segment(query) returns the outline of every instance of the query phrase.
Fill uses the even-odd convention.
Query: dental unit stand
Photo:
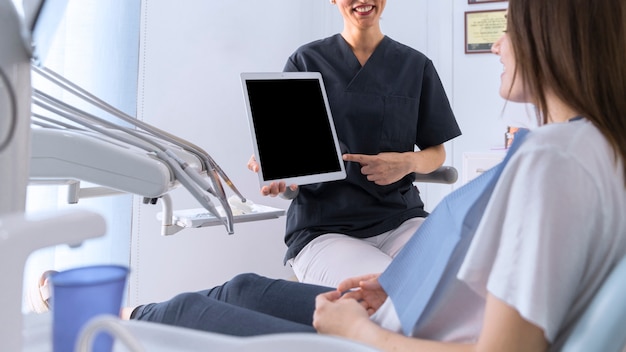
[[[24,346],[23,335],[23,316],[21,306],[24,269],[28,256],[35,250],[59,244],[68,244],[77,245],[86,239],[105,235],[105,221],[100,215],[86,211],[62,213],[30,219],[25,217],[26,189],[29,177],[30,143],[31,84],[30,75],[31,65],[30,60],[32,55],[25,44],[25,28],[12,0],[0,0],[0,276],[3,282],[2,298],[0,300],[0,351],[22,351]]]
[[[24,43],[23,37],[24,26],[11,0],[0,0],[0,196],[0,215],[13,212],[23,212],[25,208],[26,190],[29,177],[30,138],[31,88],[30,72],[31,68],[30,60],[31,56]]]

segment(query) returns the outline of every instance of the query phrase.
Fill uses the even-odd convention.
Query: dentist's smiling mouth
[[[373,10],[374,6],[372,5],[366,5],[362,6],[359,6],[354,8],[354,11],[358,13],[359,14],[368,14]]]

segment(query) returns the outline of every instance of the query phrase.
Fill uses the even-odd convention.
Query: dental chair
[[[341,338],[323,335],[299,333],[266,335],[253,337],[236,337],[213,333],[208,333],[189,329],[139,321],[122,321],[113,317],[102,316],[93,320],[88,324],[80,338],[78,352],[90,352],[89,347],[97,331],[117,332],[118,339],[113,352],[168,351],[175,350],[179,352],[209,350],[216,352],[245,351],[292,351],[297,349],[299,352],[318,351],[332,352],[337,351],[374,352],[374,348]],[[573,331],[559,351],[563,352],[626,352],[626,256],[614,268],[606,279],[577,323]]]
[[[349,340],[323,335],[295,333],[291,334],[276,334],[253,337],[236,337],[138,321],[121,321],[115,318],[102,317],[95,319],[89,324],[81,336],[79,352],[90,352],[89,345],[96,331],[100,330],[111,331],[118,329],[130,332],[129,336],[121,336],[124,346],[117,344],[115,352],[129,351],[133,352],[146,351],[167,351],[175,340],[181,342],[175,349],[182,352],[209,349],[216,352],[245,351],[291,351],[296,349],[301,352],[316,351],[356,351],[371,352],[377,350]],[[626,256],[613,269],[600,288],[560,350],[562,352],[626,352]]]
[[[567,339],[561,350],[563,352],[584,352],[591,351],[614,352],[626,352],[626,257],[624,257],[613,269],[602,285],[577,323],[571,334]]]
[[[313,334],[276,334],[253,337],[235,337],[140,321],[123,321],[116,317],[100,316],[91,321],[86,327],[80,341],[79,352],[91,352],[90,344],[97,331],[110,331],[117,336],[114,352],[167,351],[190,352],[210,349],[215,352],[240,351],[291,351],[296,349],[300,352],[317,351],[339,351],[372,352],[377,350],[358,343],[335,337]],[[626,256],[618,262],[599,289],[560,350],[564,352],[587,352],[591,351],[614,352],[626,352]],[[65,241],[69,243],[75,243],[87,238],[100,236],[103,231],[101,227],[93,226],[95,221],[104,224],[97,214],[80,213],[68,215],[66,221],[58,221],[62,226],[50,226],[48,220],[33,222],[21,231],[14,231],[10,221],[6,218],[0,224],[0,232],[5,231],[9,236],[0,241],[0,260],[3,264],[5,279],[12,278],[10,287],[15,287],[14,294],[4,293],[5,314],[14,309],[18,318],[21,298],[19,284],[21,277],[15,269],[16,264],[23,265],[25,253],[15,253],[15,248],[25,248],[14,241],[19,240],[27,242],[36,237],[40,243],[36,247],[51,245],[48,241]],[[24,336],[28,342],[23,352],[39,352],[49,350],[50,323],[51,317],[47,314],[29,315],[24,328]],[[60,236],[35,236],[40,231],[49,231],[54,228]],[[6,315],[6,319],[19,329],[21,320]],[[7,340],[0,342],[0,346],[6,346]]]
[[[284,333],[245,337],[238,337],[140,321],[123,321],[113,317],[102,316],[92,320],[83,331],[78,342],[76,352],[91,352],[91,346],[96,335],[100,331],[106,331],[117,337],[113,352],[194,352],[199,351],[226,352],[244,351],[251,352],[290,352],[296,350],[300,352],[342,352],[346,351],[357,352],[378,352],[375,348],[343,338],[312,333]]]

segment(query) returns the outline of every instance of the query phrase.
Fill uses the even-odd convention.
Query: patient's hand
[[[343,281],[338,285],[337,290],[340,292],[347,292],[341,298],[352,298],[359,302],[367,311],[369,315],[374,314],[384,302],[388,296],[378,281],[379,274],[371,274],[347,279]]]
[[[273,182],[269,185],[263,186],[260,191],[262,195],[267,196],[275,197],[286,192],[288,189],[284,181],[278,182]],[[259,171],[259,165],[256,160],[254,155],[252,155],[247,164],[248,169],[256,173]],[[292,193],[298,190],[298,186],[294,184],[289,186],[289,190],[293,191],[288,193]],[[288,199],[293,197],[287,197]]]
[[[356,300],[345,298],[346,294],[342,296],[340,291],[330,291],[316,296],[316,307],[313,317],[313,325],[318,332],[321,333],[352,338],[358,336],[362,329],[361,326],[374,324],[370,320],[366,311]]]

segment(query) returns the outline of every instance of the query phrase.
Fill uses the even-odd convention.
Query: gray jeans
[[[136,308],[132,314],[131,319],[154,322],[212,332],[238,336],[250,336],[274,333],[295,332],[316,332],[312,325],[312,319],[315,306],[315,298],[318,294],[332,290],[332,288],[282,280],[270,279],[254,274],[240,274],[223,285],[207,290],[180,294],[168,301],[143,305]]]

